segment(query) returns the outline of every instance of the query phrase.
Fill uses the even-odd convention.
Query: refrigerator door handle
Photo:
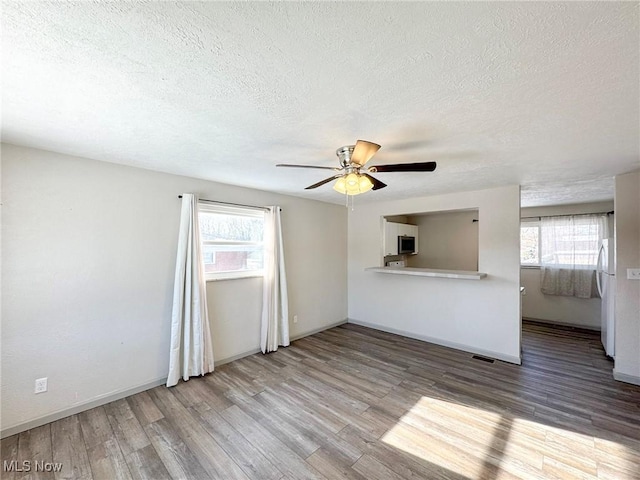
[[[603,293],[602,288],[600,277],[602,273],[601,267],[601,263],[602,255],[604,249],[604,245],[601,245],[599,251],[597,260],[596,273],[596,277],[597,289],[601,299],[603,297]]]

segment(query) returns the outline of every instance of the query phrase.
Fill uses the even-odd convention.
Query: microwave
[[[416,249],[415,240],[415,236],[398,236],[398,254],[414,254]]]

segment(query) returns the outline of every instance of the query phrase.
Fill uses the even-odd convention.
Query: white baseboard
[[[508,355],[483,349],[468,345],[432,337],[417,334],[405,331],[358,320],[349,318],[347,322],[381,331],[419,340],[435,344],[492,358],[519,365],[521,364],[521,357]]]
[[[162,378],[134,387],[121,390],[81,403],[75,405],[69,408],[65,408],[49,414],[6,428],[0,432],[0,438],[5,438],[22,432],[30,429],[35,428],[84,411],[151,389],[166,383],[166,376]],[[260,352],[260,348],[256,348],[236,355],[215,361],[215,365],[219,366]],[[347,319],[304,333],[295,336],[290,339],[292,341],[347,323]]]
[[[613,376],[615,380],[640,386],[640,377],[623,373],[619,372],[617,372],[614,367],[613,374]]]
[[[345,319],[304,333],[303,333],[290,337],[290,342],[327,330],[347,323],[347,319]],[[250,350],[246,352],[239,354],[223,359],[215,361],[215,365],[223,365],[231,362],[245,357],[251,355],[262,352],[260,347]]]
[[[345,319],[326,326],[321,327],[310,331],[305,333],[299,334],[289,339],[293,341],[327,330],[344,324],[348,322],[349,320],[345,318]]]
[[[166,383],[166,376],[141,385],[113,392],[97,398],[81,403],[75,405],[69,408],[65,408],[29,421],[6,428],[0,432],[0,438],[5,438],[12,435],[53,422],[58,420],[111,402],[130,396]]]
[[[240,359],[260,352],[261,350],[260,348],[256,348],[233,356],[222,359],[219,359],[215,360],[215,366],[220,366]]]

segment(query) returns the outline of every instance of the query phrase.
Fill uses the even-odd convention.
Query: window
[[[209,280],[263,276],[264,212],[257,209],[199,203],[199,222],[205,271],[205,278]]]
[[[606,236],[606,217],[602,215],[574,215],[568,216],[544,217],[540,219],[522,221],[520,230],[521,250],[521,265],[525,267],[530,266],[545,266],[574,269],[576,268],[595,269],[601,240]]]
[[[522,266],[540,266],[540,223],[537,219],[536,221],[523,221],[520,228],[521,262]]]

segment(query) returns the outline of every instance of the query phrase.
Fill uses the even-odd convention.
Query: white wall
[[[349,321],[438,343],[519,363],[520,353],[520,303],[519,234],[520,200],[518,185],[487,190],[360,205],[349,216],[349,267],[348,271],[349,305]],[[487,273],[488,277],[481,280],[466,280],[393,275],[364,271],[368,267],[381,265],[382,245],[381,216],[464,209],[479,208],[479,271]]]
[[[640,170],[628,174],[617,176],[615,180],[615,206],[616,214],[615,231],[616,253],[616,284],[617,290],[615,308],[616,329],[615,334],[615,360],[614,377],[620,380],[629,381],[640,385],[640,281],[627,279],[627,268],[640,268]]]
[[[290,325],[291,336],[299,336],[345,320],[347,315],[347,223],[345,207],[286,196],[9,145],[2,145],[2,411],[1,425],[4,430],[163,379],[167,373],[173,277],[180,209],[179,193],[197,192],[202,198],[259,205],[279,204],[283,209],[283,230],[289,288],[289,314],[299,316],[299,323]],[[249,279],[209,282],[207,286],[216,360],[225,359],[258,350],[261,279]],[[33,394],[35,378],[49,377],[49,392]]]
[[[418,242],[418,254],[408,256],[408,265],[412,267],[455,270],[478,271],[478,222],[473,222],[474,219],[478,219],[478,211],[472,211],[461,211],[411,216],[408,222],[418,226],[419,235]]]
[[[540,268],[527,268],[521,269],[521,280],[526,292],[522,300],[522,313],[524,318],[556,324],[576,326],[589,329],[600,330],[601,302],[600,298],[583,299],[572,297],[545,295],[540,291]],[[523,208],[520,213],[523,218],[530,217],[608,212],[614,210],[614,202],[606,202],[575,204],[543,207]],[[613,217],[609,217],[610,221],[610,230],[609,235],[613,235]]]
[[[552,324],[572,326],[594,330],[600,330],[601,302],[599,298],[582,299],[574,297],[543,295],[540,289],[540,280],[541,270],[537,268],[523,268],[521,272],[521,280],[526,292],[522,299],[522,312],[523,318]]]

